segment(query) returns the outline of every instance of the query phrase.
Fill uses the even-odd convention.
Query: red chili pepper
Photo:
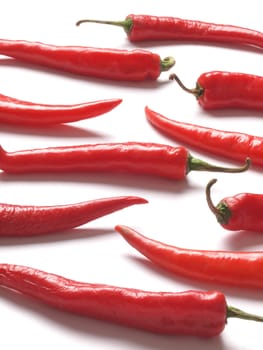
[[[184,90],[194,95],[197,99],[199,103],[203,108],[208,110],[228,108],[236,108],[256,110],[263,110],[263,100],[262,96],[263,82],[263,77],[255,75],[235,72],[213,71],[201,74],[197,81],[195,88],[190,89],[185,86],[176,74],[171,74],[169,78],[171,80],[175,80],[180,86]]]
[[[53,173],[70,172],[98,172],[125,173],[160,176],[175,180],[183,180],[191,170],[227,172],[235,173],[247,170],[250,163],[248,159],[242,167],[234,168],[229,168],[216,166],[192,157],[185,147],[175,147],[154,143],[130,142],[125,143],[113,143],[91,144],[73,146],[53,147],[27,150],[12,152],[7,152],[2,148],[0,148],[0,169],[7,173],[19,174],[28,173],[45,173],[49,172]]]
[[[158,266],[177,275],[195,280],[219,284],[222,285],[228,285],[240,288],[263,289],[263,284],[262,274],[263,268],[263,251],[251,252],[200,250],[182,248],[166,244],[146,237],[137,232],[133,229],[119,224],[116,229],[130,245]]]
[[[55,105],[41,104],[24,101],[0,94],[0,123],[3,123],[17,125],[32,125],[36,126],[41,125],[50,125],[64,123],[69,123],[89,118],[95,117],[110,111],[123,101],[120,99],[114,99],[94,101],[90,102],[70,105]]]
[[[168,118],[146,107],[145,111],[147,118],[156,128],[172,138],[179,141],[202,150],[206,152],[210,152],[214,155],[222,156],[228,159],[241,160],[247,157],[251,160],[252,164],[256,165],[263,166],[263,138],[243,133],[219,130],[198,125],[176,121]]]
[[[262,216],[263,210],[263,195],[254,193],[240,193],[230,197],[226,197],[219,202],[215,207],[212,201],[210,193],[212,185],[218,180],[213,179],[206,185],[206,197],[208,205],[211,210],[215,215],[218,221],[225,229],[233,231],[245,230],[255,232],[263,232],[263,220]]]
[[[101,284],[94,284],[76,281],[29,267],[9,264],[0,264],[0,285],[12,290],[34,298],[39,301],[50,306],[61,310],[123,325],[128,327],[135,328],[151,332],[172,335],[188,335],[202,337],[211,337],[219,335],[224,329],[227,319],[232,317],[262,322],[263,318],[259,316],[247,313],[231,306],[227,305],[224,294],[217,291],[188,291],[175,293],[171,292],[154,292]]]
[[[81,20],[76,23],[76,26],[86,22],[108,24],[122,27],[128,36],[129,40],[135,42],[139,41],[162,40],[177,40],[220,43],[225,43],[233,45],[237,45],[254,46],[259,48],[263,48],[263,33],[247,28],[224,24],[219,24],[193,20],[184,19],[168,16],[135,15],[133,14],[129,14],[124,21],[114,21],[87,19]]]
[[[135,204],[140,204],[147,203],[147,200],[139,197],[131,196],[119,196],[121,197],[104,198],[72,204],[52,206],[15,205],[3,203],[0,204],[0,236],[30,236],[53,233],[73,228],[87,223],[98,218],[112,213]]]
[[[124,50],[76,46],[62,46],[52,45],[36,42],[13,40],[8,40],[0,39],[0,54],[24,61],[30,63],[60,70],[71,73],[74,73],[97,78],[125,81],[133,81],[156,80],[162,72],[170,69],[176,63],[173,57],[167,57],[162,60],[159,55],[146,50]]]

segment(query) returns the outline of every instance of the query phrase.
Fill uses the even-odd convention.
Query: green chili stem
[[[178,76],[174,73],[173,73],[169,75],[169,80],[173,80],[177,82],[180,87],[185,91],[194,95],[197,99],[203,95],[204,91],[204,89],[197,83],[195,88],[187,88],[182,82]]]
[[[132,29],[133,23],[132,19],[126,18],[128,19],[126,19],[122,21],[113,21],[103,20],[87,19],[83,19],[76,22],[77,27],[78,26],[84,23],[94,23],[111,25],[116,26],[122,27],[125,31],[126,33],[130,33],[131,29]]]
[[[169,56],[161,60],[160,65],[161,72],[163,72],[167,71],[174,66],[176,62],[175,63],[175,59],[171,56]]]
[[[244,311],[237,308],[231,306],[227,306],[227,318],[237,318],[246,320],[250,320],[259,322],[263,322],[263,317],[261,316],[260,316],[245,312]]]

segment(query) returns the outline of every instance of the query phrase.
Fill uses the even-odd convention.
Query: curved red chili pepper
[[[183,180],[191,170],[206,171],[229,172],[233,173],[240,172],[247,170],[249,166],[249,160],[243,166],[235,168],[229,168],[216,166],[193,157],[189,153],[185,147],[173,147],[155,143],[127,142],[125,143],[113,143],[91,144],[72,146],[54,147],[26,150],[14,152],[7,152],[0,146],[0,169],[7,173],[19,174],[28,173],[45,173],[49,172],[53,173],[70,172],[99,172],[124,173],[159,176],[175,180]]]
[[[256,110],[263,110],[263,99],[262,95],[263,83],[263,77],[255,75],[235,72],[215,71],[205,73],[201,74],[197,81],[195,88],[190,89],[184,86],[184,85],[176,74],[171,74],[169,78],[176,81],[180,85],[182,89],[194,95],[197,99],[199,103],[203,108],[208,110],[230,108],[236,108]]]
[[[121,197],[104,198],[72,204],[52,206],[15,205],[4,203],[0,203],[0,236],[29,236],[55,233],[82,225],[101,217],[130,206],[137,204],[148,203],[144,198],[132,196],[119,196]]]
[[[248,157],[254,165],[263,166],[263,137],[255,136],[243,133],[219,130],[198,125],[172,120],[146,107],[145,111],[147,119],[152,123],[152,125],[165,134],[176,140],[197,148],[204,151],[212,153],[214,155],[222,156],[228,159],[238,160],[239,161]]]
[[[240,193],[230,197],[226,197],[223,199],[215,206],[212,202],[210,193],[212,185],[218,180],[213,179],[207,184],[206,191],[206,196],[208,205],[211,210],[215,215],[218,221],[225,229],[235,231],[244,230],[258,232],[263,232],[263,219],[262,215],[263,211],[263,195],[254,193]]]
[[[200,281],[209,282],[214,284],[234,286],[240,288],[263,289],[263,284],[262,274],[263,268],[263,252],[250,252],[199,250],[181,248],[163,243],[146,237],[142,235],[133,229],[119,224],[116,229],[130,245],[158,266],[177,275]]]
[[[30,63],[60,70],[71,73],[81,74],[81,75],[104,79],[108,79],[124,81],[132,81],[155,80],[158,78],[162,71],[167,71],[175,64],[175,60],[171,56],[162,60],[159,55],[146,50],[128,50],[74,46],[60,46],[28,41],[16,40],[8,40],[0,39],[0,54],[24,61]]]
[[[60,124],[61,123],[69,123],[98,116],[110,111],[121,103],[123,99],[112,99],[95,101],[70,105],[56,105],[33,103],[28,101],[24,101],[0,94],[0,123],[3,123],[15,125],[27,125],[31,126]]]
[[[119,26],[123,28],[128,36],[129,40],[135,42],[139,41],[162,40],[181,40],[218,43],[225,43],[233,45],[237,45],[254,46],[259,48],[263,48],[263,33],[258,31],[247,28],[232,25],[211,23],[202,21],[184,19],[168,16],[137,15],[130,14],[122,21],[115,21],[84,19],[77,22],[76,26],[86,22],[107,24]]]
[[[224,329],[227,319],[231,317],[262,322],[263,318],[243,311],[227,305],[224,294],[217,291],[188,291],[175,293],[171,292],[154,292],[108,285],[79,282],[57,275],[25,266],[6,264],[0,264],[0,285],[4,287],[31,297],[54,308],[73,313],[123,325],[129,327],[156,333],[175,335],[188,335],[202,337],[211,337],[219,335]]]

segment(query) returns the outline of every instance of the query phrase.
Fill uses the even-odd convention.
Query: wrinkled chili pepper
[[[172,335],[188,335],[208,338],[219,335],[224,330],[227,319],[231,317],[262,322],[263,318],[243,311],[234,307],[227,305],[224,294],[218,291],[195,291],[191,290],[183,292],[154,292],[101,284],[95,284],[76,281],[27,266],[4,264],[0,264],[0,285],[7,288],[31,297],[54,308],[81,315],[151,332]]]
[[[235,72],[217,71],[213,71],[201,74],[197,81],[195,88],[187,88],[182,82],[176,74],[171,74],[169,78],[171,80],[175,80],[183,90],[194,95],[201,106],[205,109],[209,110],[229,108],[234,109],[235,108],[257,110],[263,110],[263,99],[262,95],[263,83],[263,77],[255,75]]]
[[[228,168],[213,165],[191,156],[186,148],[182,147],[175,147],[154,143],[132,142],[124,143],[107,143],[43,148],[26,150],[13,152],[7,152],[0,146],[0,169],[5,172],[14,174],[35,173],[98,172],[124,173],[159,176],[175,180],[183,180],[190,171],[194,170],[201,171],[228,172],[232,173],[241,172],[247,170],[250,164],[248,158],[243,166],[235,168]]]
[[[211,199],[211,188],[217,180],[213,179],[206,185],[206,197],[208,205],[213,214],[216,216],[217,220],[225,229],[233,231],[244,230],[255,232],[263,232],[263,219],[262,215],[263,211],[263,195],[255,193],[240,193],[233,196],[226,197],[219,202],[215,207]]]
[[[141,41],[160,40],[177,40],[205,42],[220,43],[225,43],[233,45],[255,46],[253,47],[263,48],[263,33],[247,28],[232,25],[211,23],[207,22],[177,18],[178,17],[164,16],[140,15],[129,14],[123,21],[113,21],[90,19],[79,20],[76,25],[89,22],[92,23],[100,23],[118,26],[123,28],[128,36],[129,40],[133,42]]]
[[[221,285],[228,285],[240,288],[263,289],[263,283],[262,274],[263,268],[263,251],[252,252],[200,250],[182,248],[166,244],[162,242],[148,238],[129,227],[123,225],[119,225],[115,228],[129,244],[155,264],[165,270],[180,276],[195,280]]]
[[[20,60],[25,62],[68,72],[96,78],[126,81],[156,80],[162,72],[170,69],[175,63],[174,58],[168,57],[161,59],[159,55],[146,50],[128,50],[74,46],[60,46],[28,41],[16,40],[10,40],[0,39],[0,54]]]
[[[118,210],[137,204],[147,203],[147,200],[140,197],[130,196],[122,196],[118,197],[105,198],[65,205],[47,206],[17,205],[4,203],[0,203],[0,236],[30,236],[55,233],[73,228],[87,223],[98,218],[112,213]]]
[[[60,124],[61,123],[69,123],[89,118],[95,117],[110,111],[123,101],[120,99],[112,99],[95,101],[84,103],[69,105],[54,105],[34,103],[28,101],[24,101],[0,94],[0,123],[31,126]]]
[[[173,139],[197,148],[206,152],[210,152],[214,155],[222,156],[227,159],[231,159],[239,161],[247,157],[249,158],[254,165],[263,166],[263,138],[258,136],[251,135],[234,131],[225,131],[189,123],[181,122],[170,119],[146,107],[145,110],[146,116],[149,121],[156,128]]]

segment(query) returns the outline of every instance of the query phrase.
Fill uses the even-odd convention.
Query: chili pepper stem
[[[84,23],[94,23],[111,25],[116,26],[122,27],[126,33],[130,33],[133,23],[132,19],[127,18],[126,20],[120,21],[111,21],[105,20],[87,19],[83,19],[76,22],[76,26],[78,26]]]
[[[176,62],[175,63],[175,59],[171,56],[168,56],[161,60],[160,65],[161,72],[163,72],[167,71],[174,66]]]
[[[194,95],[197,99],[204,94],[204,89],[197,83],[195,88],[187,88],[182,82],[178,76],[174,73],[173,73],[169,75],[169,80],[173,80],[177,82],[180,87],[185,91]]]
[[[259,322],[263,322],[263,317],[253,314],[245,312],[244,311],[234,307],[227,305],[227,314],[226,318],[236,318],[245,320],[249,320]]]
[[[250,166],[251,162],[249,158],[246,159],[244,165],[240,167],[234,168],[230,168],[219,166],[214,165],[206,162],[202,160],[195,158],[190,155],[189,154],[188,165],[188,172],[193,171],[191,170],[198,171],[204,171],[217,172],[234,173],[238,173],[246,171]]]

